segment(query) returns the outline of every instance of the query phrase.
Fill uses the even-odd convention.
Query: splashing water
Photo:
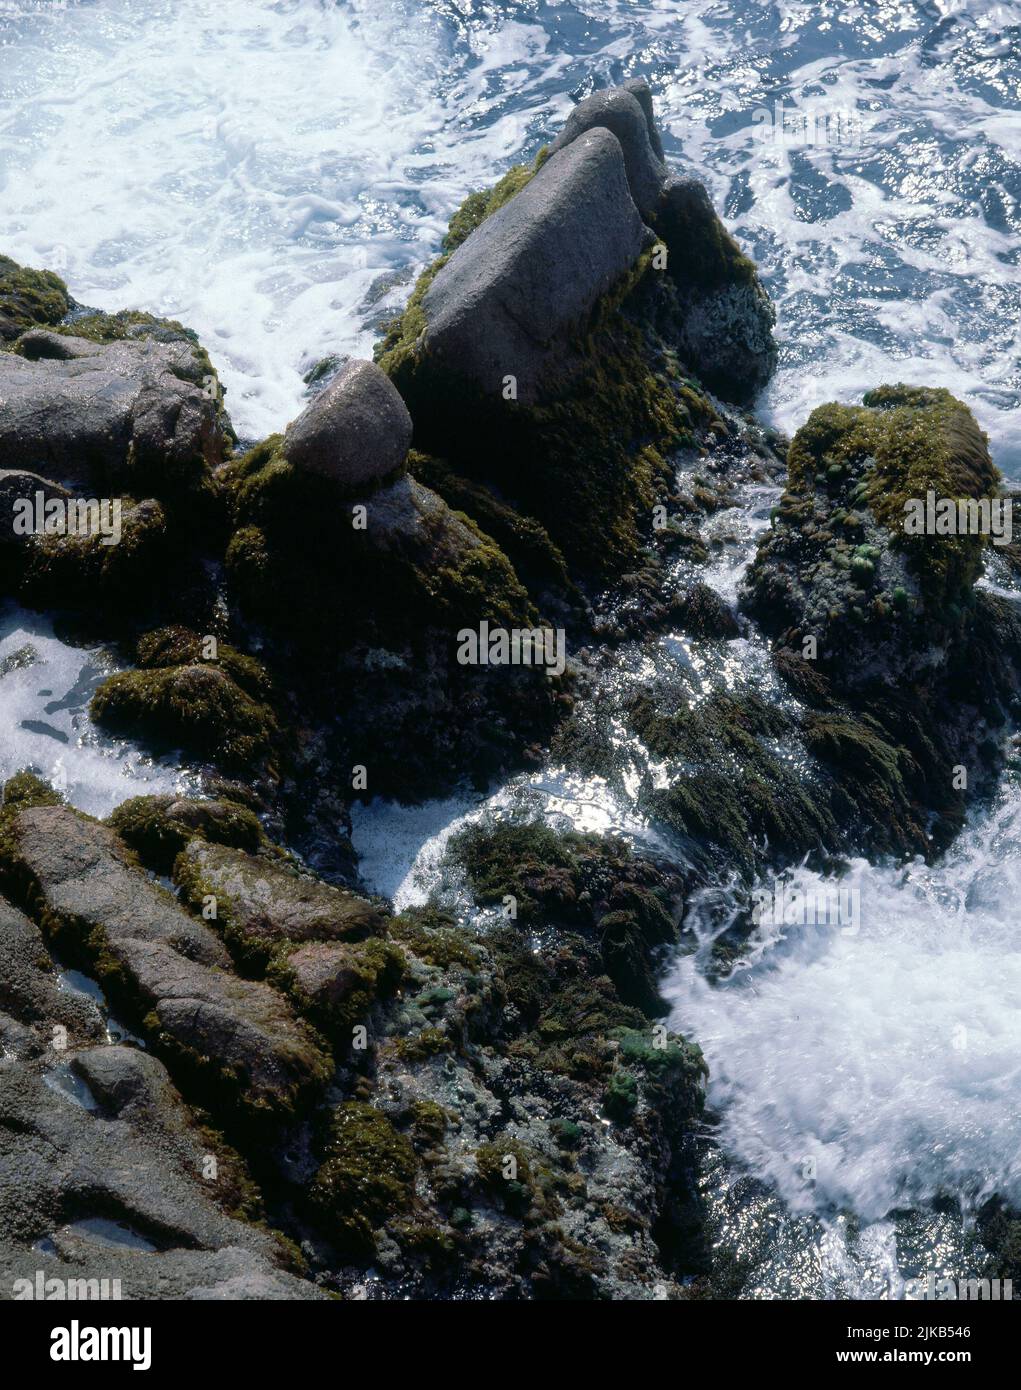
[[[946,385],[973,404],[1004,469],[1021,467],[1018,234],[1021,229],[1021,6],[985,0],[818,0],[769,7],[742,0],[493,0],[93,0],[52,6],[36,0],[9,0],[0,12],[0,251],[64,272],[77,299],[104,308],[139,307],[181,318],[200,332],[225,380],[236,427],[248,438],[282,428],[303,402],[303,372],[328,353],[368,355],[379,316],[401,302],[413,274],[437,252],[447,220],[460,200],[555,135],[573,99],[632,75],[653,85],[669,160],[706,180],[717,205],[759,264],[778,308],[782,364],[761,408],[788,431],[822,400],[851,400],[886,379]]]
[[[120,666],[103,648],[74,646],[58,638],[49,619],[9,604],[0,609],[0,726],[5,730],[0,746],[0,782],[28,768],[60,790],[71,804],[90,814],[105,817],[122,801],[133,795],[169,792],[183,794],[198,787],[198,776],[180,769],[171,759],[153,761],[128,741],[108,739],[95,729],[88,712],[89,700],[100,682]]]

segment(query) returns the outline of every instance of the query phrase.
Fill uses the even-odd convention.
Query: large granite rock
[[[661,162],[665,157],[663,144],[656,120],[651,90],[647,82],[641,79],[630,79],[624,83],[624,89],[636,98],[646,118],[649,139],[654,154]]]
[[[419,349],[440,367],[447,367],[499,400],[507,376],[515,377],[518,401],[534,401],[550,372],[564,368],[564,336],[634,263],[650,236],[629,190],[623,153],[617,137],[601,126],[584,132],[552,156],[519,193],[478,227],[436,275],[422,302],[427,328]]]
[[[719,219],[703,184],[696,179],[671,175],[666,167],[648,85],[636,80],[620,88],[597,91],[576,106],[552,148],[555,152],[570,146],[583,132],[604,128],[614,132],[622,147],[631,194],[644,219],[662,239],[668,250],[668,269],[680,295],[679,346],[690,367],[708,387],[727,399],[747,404],[766,383],[777,365],[772,333],[776,315],[753,266]]]
[[[34,328],[20,338],[17,351],[0,355],[0,456],[6,466],[37,470],[75,487],[102,485],[165,498],[198,488],[222,456],[222,439],[216,395],[204,391],[201,370],[191,343],[127,339],[104,343]]]
[[[348,490],[364,489],[394,473],[404,463],[412,438],[412,419],[403,401],[388,377],[371,361],[350,360],[286,430],[282,453],[295,468],[329,478]]]
[[[601,128],[609,130],[617,137],[623,153],[628,183],[633,200],[646,222],[655,218],[667,172],[661,156],[654,150],[651,136],[655,131],[650,94],[646,86],[642,99],[636,92],[622,88],[597,91],[577,105],[571,113],[561,133],[551,147],[554,154],[570,145],[584,133]]]

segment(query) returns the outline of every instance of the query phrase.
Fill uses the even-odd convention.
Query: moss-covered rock
[[[200,801],[166,795],[146,795],[132,798],[120,804],[106,821],[150,869],[168,875],[181,851],[194,839],[255,853],[267,844],[266,836],[256,815],[247,807],[233,801],[221,800]]]
[[[338,635],[349,644],[362,636],[398,643],[440,627],[450,629],[485,618],[496,625],[517,626],[535,619],[527,595],[502,551],[467,518],[451,511],[435,494],[406,478],[355,503],[343,500],[329,480],[298,472],[285,460],[277,436],[256,447],[232,466],[228,480],[236,528],[227,553],[228,576],[245,610],[310,648]],[[373,603],[353,602],[354,594],[372,594]],[[361,504],[364,519],[353,511]]]
[[[653,306],[667,293],[648,253],[569,336],[564,345],[565,370],[534,404],[492,399],[402,346],[413,334],[421,302],[413,296],[408,310],[414,321],[399,339],[383,339],[379,364],[392,375],[414,416],[418,446],[451,462],[463,475],[494,484],[550,535],[567,560],[599,575],[618,571],[636,555],[654,505],[670,493],[671,474],[666,456],[695,437],[704,407],[697,395],[695,412],[679,391],[683,373],[677,356],[651,326],[660,310]],[[422,276],[426,288],[437,267],[431,267]]]
[[[0,343],[11,343],[24,331],[33,326],[57,324],[68,312],[70,303],[65,283],[53,272],[22,267],[6,256],[0,256]]]
[[[163,506],[153,498],[137,501],[129,497],[120,499],[120,536],[112,545],[100,532],[83,535],[47,535],[26,538],[20,564],[19,596],[32,606],[99,610],[112,615],[145,612],[159,597],[172,577],[176,578],[175,545]]]
[[[929,650],[959,629],[982,564],[987,535],[914,535],[905,529],[906,503],[927,498],[977,500],[995,498],[1000,477],[989,456],[985,439],[968,408],[945,390],[896,386],[869,392],[860,407],[829,405],[818,408],[795,436],[788,452],[788,489],[748,576],[745,603],[773,633],[789,629],[817,640],[819,664],[848,685],[873,676],[883,648],[897,655],[897,678],[930,664]]]
[[[789,484],[748,574],[742,601],[774,640],[774,661],[787,683],[815,711],[800,722],[807,747],[834,780],[830,804],[836,819],[854,824],[874,845],[899,854],[937,852],[961,826],[969,797],[990,787],[1002,758],[999,731],[1018,694],[1017,614],[974,585],[982,569],[989,534],[916,534],[904,526],[914,504],[924,508],[929,493],[935,498],[976,503],[996,499],[1000,479],[972,413],[945,390],[897,385],[867,393],[862,406],[825,405],[816,410],[789,446]]]
[[[443,251],[449,255],[484,221],[517,194],[535,175],[549,156],[548,147],[543,147],[531,163],[513,166],[497,183],[487,190],[474,191],[468,195],[450,220],[448,230],[443,239]]]
[[[341,1049],[351,1046],[354,1027],[366,1023],[374,1007],[396,989],[406,970],[406,960],[401,950],[389,941],[371,939],[360,942],[342,942],[334,940],[317,940],[275,949],[267,973],[269,979],[290,994],[298,1009],[307,1016]]]
[[[624,843],[571,833],[560,835],[541,822],[508,823],[470,827],[452,840],[449,853],[464,869],[475,897],[481,904],[501,906],[509,919],[532,931],[554,927],[581,933],[596,947],[602,967],[613,982],[622,1005],[655,1017],[665,1011],[656,986],[656,951],[677,939],[678,883],[632,855]]]
[[[246,853],[242,850],[196,838],[183,849],[174,866],[174,879],[185,900],[200,910],[208,899],[216,902],[216,922],[235,954],[249,965],[264,965],[280,948],[311,941],[356,941],[382,933],[385,917],[377,907],[359,894],[327,884],[297,869],[296,865]]]
[[[374,1231],[392,1217],[411,1208],[418,1162],[413,1146],[380,1111],[370,1105],[351,1101],[338,1106],[334,1112],[325,1148],[326,1156],[308,1192],[309,1206],[324,1225],[332,1240],[347,1254],[364,1254],[372,1251]]]
[[[0,807],[6,810],[19,810],[34,806],[50,806],[63,804],[64,799],[61,793],[30,771],[23,770],[9,778],[4,784],[0,798]]]
[[[278,737],[278,722],[270,706],[252,698],[225,670],[211,664],[193,664],[148,670],[125,671],[107,678],[96,691],[89,709],[99,727],[140,739],[159,748],[180,748],[197,757],[210,758],[226,769],[255,771],[268,764]]]

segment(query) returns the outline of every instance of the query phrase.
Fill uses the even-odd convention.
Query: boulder
[[[644,219],[659,235],[668,249],[669,269],[681,299],[679,346],[692,369],[706,385],[725,398],[747,404],[766,383],[776,366],[776,351],[772,335],[776,315],[752,265],[719,219],[704,187],[697,179],[670,175],[663,161],[663,147],[655,122],[650,88],[642,81],[633,81],[620,88],[598,91],[577,105],[552,148],[555,152],[569,146],[584,131],[605,128],[615,133],[622,147],[631,194]]]
[[[412,420],[406,406],[388,377],[372,362],[351,359],[287,429],[282,448],[285,458],[297,469],[327,477],[349,491],[371,487],[395,472],[404,462],[412,439]]]
[[[38,926],[0,898],[0,1232],[0,1299],[27,1295],[13,1280],[28,1279],[34,1297],[36,1274],[64,1280],[121,1279],[121,1297],[188,1296],[199,1286],[210,1296],[265,1296],[316,1297],[316,1289],[278,1268],[286,1259],[283,1246],[269,1230],[236,1217],[237,1209],[259,1216],[258,1195],[237,1155],[216,1135],[199,1127],[159,1059],[135,1047],[106,1043],[105,1003],[98,989],[91,996],[60,981]]]
[[[55,936],[92,958],[101,977],[143,1022],[156,1044],[194,1079],[210,1080],[253,1117],[288,1115],[300,1097],[326,1079],[327,1061],[283,997],[266,985],[234,978],[225,947],[206,925],[191,917],[161,888],[133,865],[127,850],[112,831],[62,806],[37,806],[14,814],[4,831],[3,869],[44,912]]]
[[[630,79],[623,84],[625,90],[635,97],[641,107],[646,118],[650,143],[654,154],[659,160],[663,160],[665,156],[661,136],[656,122],[651,90],[647,82],[641,79]]]
[[[571,145],[581,134],[600,128],[608,129],[616,136],[622,149],[630,192],[639,211],[647,222],[655,217],[667,171],[661,156],[653,149],[652,136],[655,130],[650,91],[646,86],[640,98],[638,92],[622,88],[597,91],[579,103],[571,113],[561,133],[551,147],[553,154]]]
[[[666,184],[657,213],[656,227],[669,251],[668,265],[680,297],[680,348],[702,381],[723,398],[746,405],[761,390],[775,370],[777,355],[773,334],[775,311],[758,278],[757,270],[719,219],[704,186],[697,179],[674,177]]]
[[[267,952],[286,942],[356,940],[381,933],[384,921],[383,913],[365,898],[238,849],[195,839],[181,852],[173,876],[189,901],[199,904],[210,893],[219,900],[218,920],[249,949]]]
[[[418,351],[499,400],[508,375],[516,378],[518,401],[534,402],[549,377],[565,367],[564,336],[634,264],[650,236],[629,191],[623,152],[616,136],[603,127],[584,132],[552,156],[514,198],[486,219],[451,256],[427,289],[421,304],[427,326]]]
[[[196,489],[206,481],[210,468],[222,459],[223,445],[216,396],[205,392],[192,343],[126,339],[105,343],[35,328],[21,336],[17,351],[0,355],[0,455],[7,466],[41,470],[72,487],[124,488],[137,496],[150,492],[161,499]]]

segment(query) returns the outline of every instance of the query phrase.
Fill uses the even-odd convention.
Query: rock
[[[59,1279],[69,1298],[71,1281],[94,1282],[98,1292],[78,1295],[89,1298],[98,1297],[104,1279],[119,1278],[122,1299],[265,1301],[326,1300],[330,1296],[315,1285],[274,1266],[264,1257],[237,1245],[211,1251],[176,1248],[154,1254],[118,1247],[114,1259],[107,1243],[82,1239],[64,1229],[51,1238],[57,1255],[16,1249],[6,1242],[0,1242],[0,1300],[11,1297],[15,1279],[28,1281],[22,1288],[35,1288],[39,1270],[45,1280]]]
[[[669,250],[668,266],[681,298],[680,348],[702,381],[725,399],[746,405],[766,383],[775,369],[777,356],[773,333],[775,310],[761,285],[754,265],[742,252],[717,215],[704,186],[697,179],[672,177],[667,183],[654,222]]]
[[[121,488],[138,495],[168,499],[195,492],[207,484],[211,468],[223,458],[223,444],[216,399],[203,392],[191,343],[125,339],[106,344],[36,328],[23,335],[15,352],[0,354],[0,455],[8,466],[40,469],[75,488]]]
[[[203,923],[192,918],[166,892],[135,867],[126,848],[113,832],[63,806],[37,806],[18,812],[5,832],[0,854],[3,867],[27,880],[53,917],[82,935],[96,932],[109,939],[125,936],[162,944],[205,966],[229,967],[229,957],[218,937]]]
[[[66,501],[71,495],[59,485],[37,474],[21,469],[0,468],[0,545],[6,542],[19,543],[25,538],[14,531],[15,516],[14,511],[15,504],[26,499],[32,502],[34,507],[36,495],[41,492],[46,502],[52,499]]]
[[[831,803],[841,820],[854,807],[854,850],[931,857],[944,849],[963,824],[970,798],[991,792],[1004,759],[1002,730],[1021,693],[1021,619],[1012,604],[978,586],[988,538],[985,534],[912,534],[905,530],[906,502],[924,503],[928,495],[990,506],[1001,483],[983,435],[969,409],[944,389],[894,385],[868,392],[859,407],[831,404],[816,409],[788,447],[788,486],[742,584],[741,602],[773,640],[773,662],[791,687],[817,707],[802,720],[806,746],[837,787]],[[811,667],[815,681],[789,673],[798,665]]]
[[[146,1027],[154,1042],[194,1085],[210,1082],[244,1110],[250,1119],[287,1119],[325,1083],[329,1072],[328,1062],[282,995],[270,986],[200,966],[162,944],[131,937],[117,937],[108,946],[110,960],[125,975],[138,1010],[147,1012]]]
[[[192,1290],[230,1287],[233,1296],[267,1296],[316,1297],[316,1290],[278,1267],[287,1258],[284,1245],[268,1230],[226,1213],[243,1209],[259,1217],[259,1197],[237,1155],[213,1132],[200,1129],[159,1060],[135,1047],[106,1044],[101,1006],[85,994],[61,986],[37,926],[0,898],[0,1203],[0,1299],[27,1295],[25,1285],[15,1290],[14,1279],[28,1279],[34,1298],[36,1273],[63,1280],[122,1279],[121,1297],[193,1296]]]
[[[182,748],[196,756],[213,759],[223,768],[256,774],[270,758],[279,734],[276,717],[268,704],[251,696],[226,670],[215,664],[198,663],[119,672],[107,678],[97,689],[89,709],[96,724],[113,732],[143,738],[159,748]]]
[[[427,325],[418,351],[499,400],[508,375],[516,378],[519,401],[534,401],[551,373],[563,370],[567,362],[563,337],[635,262],[649,235],[628,189],[623,153],[618,138],[602,127],[584,132],[550,158],[516,196],[486,219],[451,256],[432,282],[421,303]]]
[[[288,952],[285,961],[279,960],[274,975],[287,988],[298,1007],[342,1045],[351,1045],[351,1027],[363,1022],[379,999],[393,990],[401,978],[405,963],[402,953],[390,943],[374,939],[365,942],[309,941]]]
[[[576,106],[551,148],[553,154],[567,147],[585,132],[601,128],[608,129],[616,136],[622,149],[629,187],[636,206],[647,222],[655,217],[667,171],[660,154],[655,153],[651,138],[655,130],[650,91],[645,86],[642,98],[637,92],[623,88],[597,91]]]
[[[654,155],[661,161],[665,159],[664,149],[655,116],[651,90],[648,84],[642,79],[631,79],[624,83],[624,89],[636,98],[646,117],[649,139]]]
[[[826,405],[818,408],[795,436],[788,451],[788,488],[746,576],[742,601],[771,634],[811,634],[817,642],[817,665],[843,690],[877,682],[902,685],[944,666],[982,566],[986,541],[984,535],[907,535],[904,528],[906,499],[936,497],[987,499],[995,497],[1000,477],[989,456],[986,440],[967,407],[944,390],[893,386],[867,393],[861,406]]]
[[[384,915],[365,898],[243,851],[195,839],[180,854],[173,875],[187,900],[198,906],[211,893],[221,905],[217,921],[248,950],[267,953],[282,944],[315,941],[355,941],[382,932]]]
[[[369,488],[392,474],[404,463],[412,439],[412,421],[405,404],[390,380],[373,362],[350,360],[287,429],[281,452],[295,468],[330,478],[348,491]]]
[[[11,342],[29,327],[42,324],[57,324],[68,312],[70,304],[65,283],[55,273],[22,267],[6,256],[0,256],[0,342]]]
[[[252,810],[233,801],[222,799],[199,801],[166,794],[131,798],[114,809],[107,823],[140,857],[147,866],[156,872],[169,874],[179,853],[194,839],[206,840],[255,852],[267,842],[258,818]]]
[[[168,591],[187,564],[175,547],[180,535],[171,535],[164,506],[153,497],[136,502],[124,497],[118,515],[104,509],[101,523],[107,530],[93,530],[86,534],[55,534],[29,538],[22,549],[11,557],[18,569],[17,595],[26,605],[39,608],[58,608],[130,614],[142,611]]]
[[[324,642],[334,653],[339,632],[349,641],[362,636],[379,645],[402,644],[410,638],[419,642],[432,628],[450,629],[485,618],[508,627],[520,626],[534,616],[527,596],[505,556],[484,533],[445,504],[434,492],[405,475],[365,499],[366,527],[357,530],[320,496],[322,481],[297,472],[275,452],[252,460],[256,468],[239,487],[239,526],[227,551],[227,576],[246,611],[322,662]],[[351,604],[355,592],[372,593],[372,605]]]
[[[237,979],[230,973],[228,955],[217,937],[130,863],[128,853],[113,832],[62,806],[43,806],[16,812],[5,829],[2,867],[45,912],[54,936],[91,958],[103,982],[119,994],[156,1043],[194,1084],[212,1084],[253,1118],[284,1117],[326,1078],[328,1062],[282,996],[266,985]]]
[[[736,616],[723,599],[707,585],[699,583],[692,586],[684,593],[678,596],[672,606],[672,612],[686,630],[696,636],[730,641],[741,634]]]
[[[104,1034],[102,1018],[93,1003],[82,995],[62,988],[45,948],[41,932],[35,924],[4,899],[0,899],[0,1039],[6,1049],[16,1055],[49,1053],[51,1060],[56,1060],[55,1042],[83,1044],[101,1040]],[[59,1027],[66,1031],[62,1039],[56,1032]]]
[[[752,265],[717,216],[704,186],[696,179],[670,176],[663,160],[663,147],[656,125],[650,88],[638,80],[619,88],[598,91],[577,105],[551,149],[563,150],[584,131],[606,127],[616,135],[622,147],[631,194],[645,221],[661,236],[668,249],[669,268],[681,296],[680,347],[693,370],[704,383],[726,399],[747,404],[762,387],[775,369],[776,351],[772,333],[776,315]]]

